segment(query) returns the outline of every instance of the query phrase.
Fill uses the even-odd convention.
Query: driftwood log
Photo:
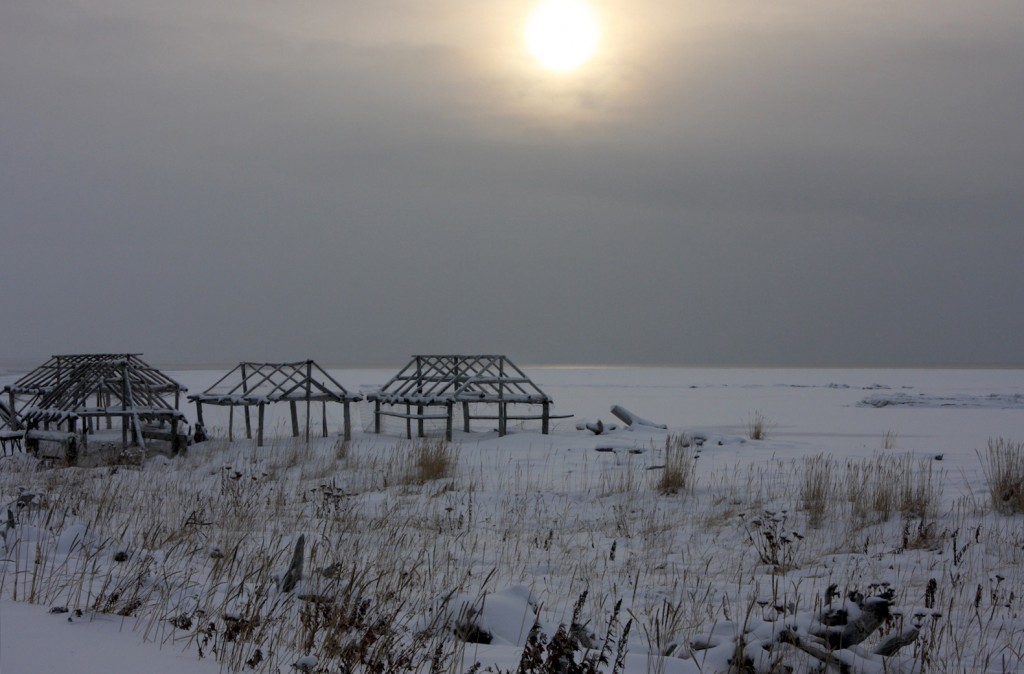
[[[766,674],[784,671],[806,671],[808,656],[818,662],[812,671],[859,673],[877,672],[896,673],[906,670],[904,658],[895,657],[900,649],[914,643],[920,633],[916,627],[891,635],[869,652],[860,645],[888,622],[892,614],[891,607],[892,592],[867,597],[852,591],[841,605],[828,605],[818,612],[784,613],[774,619],[762,620],[751,617],[739,624],[733,623],[731,633],[720,624],[711,634],[694,638],[689,644],[694,660],[708,665],[701,671],[723,674],[727,672],[743,672],[751,674]],[[831,587],[825,601],[835,596]]]
[[[629,410],[619,405],[613,405],[611,408],[611,413],[631,428],[637,425],[661,429],[668,429],[667,425],[654,422],[643,418],[636,415]]]

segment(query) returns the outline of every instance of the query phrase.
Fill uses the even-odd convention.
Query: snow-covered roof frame
[[[392,404],[434,405],[449,402],[471,402],[543,404],[551,399],[505,355],[417,355],[378,391],[372,394],[372,399]]]
[[[313,360],[290,363],[272,363],[242,362],[201,393],[189,396],[189,400],[199,400],[209,404],[240,405],[287,401],[313,401],[352,402],[362,400],[361,396],[348,391]]]
[[[285,363],[265,363],[246,361],[240,363],[203,392],[189,396],[189,400],[196,402],[198,422],[203,423],[202,404],[234,407],[243,406],[245,410],[247,437],[251,437],[250,406],[258,406],[260,414],[257,445],[262,446],[263,438],[263,406],[268,403],[289,402],[292,409],[293,435],[298,436],[296,403],[304,401],[307,405],[307,441],[309,436],[309,422],[308,405],[312,402],[335,402],[343,405],[345,419],[344,438],[349,439],[351,434],[350,403],[362,400],[362,396],[349,391],[312,360]],[[324,417],[323,435],[327,436],[326,421]],[[229,438],[232,432],[229,422]]]
[[[181,393],[186,392],[186,388],[140,358],[140,354],[92,354],[56,355],[5,388],[12,424],[23,425],[37,421],[58,422],[73,418],[92,416],[136,416],[146,419],[160,417],[183,417],[178,410]]]
[[[379,390],[366,396],[375,403],[375,431],[380,432],[382,415],[407,419],[407,435],[411,436],[411,420],[417,420],[419,428],[419,436],[423,436],[423,420],[446,418],[446,436],[450,439],[454,404],[461,403],[463,407],[464,430],[468,433],[471,418],[498,420],[499,435],[506,435],[508,419],[541,419],[543,432],[548,433],[551,399],[518,367],[507,356],[501,355],[417,355]],[[538,415],[510,416],[507,408],[511,405],[542,405],[542,412]],[[471,416],[469,406],[474,403],[498,405],[497,416]],[[446,411],[444,415],[426,413],[423,408],[444,406]],[[404,405],[405,412],[396,412],[391,408]]]
[[[123,444],[128,444],[130,427],[132,440],[144,447],[143,422],[170,422],[172,430],[172,443],[176,452],[179,442],[177,427],[186,417],[179,411],[180,395],[188,389],[141,359],[138,353],[56,355],[5,388],[10,426],[16,429],[48,428],[53,423],[75,433],[77,419],[84,419],[83,430],[92,430],[93,419],[105,417],[109,429],[111,417],[121,418]]]

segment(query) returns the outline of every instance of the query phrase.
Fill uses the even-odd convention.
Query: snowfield
[[[332,438],[291,439],[284,409],[268,408],[273,438],[257,449],[236,410],[233,443],[226,442],[227,410],[203,407],[211,439],[173,457],[152,446],[143,456],[92,440],[78,467],[18,454],[0,460],[0,670],[1,674],[145,672],[615,672],[819,671],[902,672],[1024,672],[1024,513],[1015,512],[1012,488],[991,497],[992,451],[1011,456],[1024,440],[1024,370],[863,370],[526,367],[525,371],[555,401],[554,414],[574,414],[545,435],[528,422],[503,438],[482,425],[452,440],[406,441],[398,423],[385,436],[369,433],[368,407],[358,406],[352,443],[340,442],[341,410],[327,409]],[[380,370],[331,371],[351,391],[379,387],[394,373]],[[222,371],[168,372],[196,393],[218,379]],[[669,428],[626,426],[608,412],[615,404]],[[902,638],[908,643],[884,656],[876,652]],[[313,406],[312,430],[320,429],[320,408]],[[600,419],[605,433],[586,431]]]

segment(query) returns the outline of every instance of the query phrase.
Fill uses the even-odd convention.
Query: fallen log
[[[900,649],[915,642],[919,635],[919,629],[915,627],[898,634],[893,634],[878,644],[873,651],[873,654],[885,657],[892,656]]]
[[[619,405],[613,405],[611,408],[611,413],[618,418],[629,427],[640,426],[650,427],[665,430],[669,427],[666,425],[657,423],[643,418],[636,415],[627,409]]]

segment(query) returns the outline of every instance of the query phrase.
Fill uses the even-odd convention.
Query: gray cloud
[[[795,1],[765,7],[744,2],[605,5],[609,46],[590,72],[560,81],[529,68],[516,48],[517,3],[455,3],[447,14],[402,0],[377,3],[151,3],[12,0],[0,9],[0,224],[0,310],[5,358],[94,350],[143,350],[152,360],[181,363],[312,357],[338,364],[395,364],[414,351],[504,351],[522,362],[838,364],[1019,363],[1024,279],[1021,269],[1024,164],[1021,10],[1014,4],[859,3],[842,9]]]

